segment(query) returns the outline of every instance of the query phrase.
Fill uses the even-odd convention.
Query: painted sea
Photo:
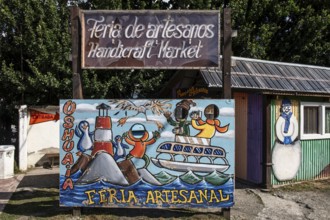
[[[235,105],[233,100],[210,100],[206,99],[192,100],[133,100],[61,100],[60,114],[61,120],[60,133],[62,137],[60,143],[60,205],[70,207],[116,207],[149,208],[224,208],[234,206],[234,182],[235,164],[234,160],[235,150]],[[189,135],[182,138],[176,131],[183,132],[177,126],[169,123],[166,116],[172,115],[173,121],[176,111],[186,109],[186,114],[199,112],[203,125],[210,113],[217,119],[207,127],[212,131],[221,124],[229,129],[225,132],[215,132],[212,137],[206,136],[198,136],[204,128],[189,126]],[[173,148],[162,148],[163,143],[171,143]],[[161,164],[159,160],[181,162]],[[124,149],[119,155],[117,143]],[[187,122],[191,120],[192,116],[186,115]],[[142,132],[146,140],[140,140]],[[221,170],[217,168],[222,165],[226,168]],[[183,149],[182,145],[189,146]],[[145,112],[138,110],[143,108]]]
[[[153,176],[163,185],[152,185],[141,178],[134,184],[126,186],[120,186],[102,180],[87,184],[74,184],[83,173],[79,171],[70,177],[73,181],[73,189],[68,188],[65,190],[60,188],[60,204],[61,206],[78,207],[129,207],[152,208],[221,208],[232,207],[234,203],[234,187],[233,176],[231,175],[214,172],[208,175],[204,176],[196,174],[190,171],[180,176],[174,176],[164,171]],[[60,187],[61,187],[65,181],[66,177],[62,175],[60,177]]]

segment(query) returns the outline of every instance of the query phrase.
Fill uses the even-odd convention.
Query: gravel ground
[[[235,197],[234,196],[235,205],[231,208],[230,213],[231,219],[244,219],[248,220],[253,219],[287,220],[296,219],[303,219],[328,220],[330,215],[330,179],[325,180],[303,183],[273,189],[269,191],[265,191],[253,186],[236,182]],[[104,209],[92,209],[86,210],[82,209],[83,216],[77,219],[94,219],[93,215],[98,212],[111,213],[108,219],[188,219],[223,219],[219,213],[210,213],[203,210],[197,210],[193,212],[185,210],[165,210],[115,209],[108,210]],[[16,192],[32,191],[37,189],[46,188],[53,188],[58,189],[59,183],[58,176],[59,168],[47,169],[38,168],[29,171],[22,179],[16,188]]]
[[[236,190],[235,195],[235,205],[232,209],[232,214],[231,212],[232,219],[272,219],[276,220],[278,219],[283,220],[304,219],[326,220],[330,219],[330,179],[318,181],[301,183],[297,184],[273,189],[268,192],[263,192],[262,190],[255,188],[250,188],[247,186]]]

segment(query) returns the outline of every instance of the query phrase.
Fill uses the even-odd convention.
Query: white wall
[[[27,121],[25,120],[26,125],[25,125],[27,132],[25,140],[21,140],[21,136],[24,138],[24,135],[20,135],[20,143],[25,143],[25,147],[20,154],[23,158],[20,158],[20,163],[26,163],[26,167],[29,168],[33,167],[37,165],[40,165],[49,160],[45,157],[44,157],[47,152],[52,152],[50,153],[59,152],[59,128],[60,124],[59,121],[49,121],[36,124],[29,125],[30,120],[31,116],[31,110],[35,110],[46,113],[55,114],[60,111],[57,106],[47,106],[45,107],[28,107]],[[23,170],[24,166],[23,164],[22,167],[20,165],[20,169]],[[26,161],[23,159],[25,155],[26,153]],[[20,125],[20,129],[23,129],[24,127]]]

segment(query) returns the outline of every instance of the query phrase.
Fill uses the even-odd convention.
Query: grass
[[[12,219],[19,219],[23,217],[26,217],[22,219],[61,219],[56,217],[59,213],[62,217],[69,214],[69,210],[62,209],[58,207],[58,189],[36,189],[34,190],[23,190],[15,192],[12,196],[9,202],[5,207],[1,215],[1,219],[11,220]]]
[[[292,184],[279,187],[273,190],[291,191],[298,191],[296,192],[303,191],[330,191],[330,179],[323,179],[325,180],[309,181],[303,182],[299,182]]]

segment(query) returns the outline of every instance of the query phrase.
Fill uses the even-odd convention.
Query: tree
[[[1,34],[0,49],[1,70],[0,87],[1,94],[6,94],[6,97],[1,97],[6,103],[39,105],[37,104],[57,104],[60,97],[69,97],[66,94],[70,93],[71,87],[70,77],[71,77],[68,58],[70,50],[70,41],[68,30],[68,9],[65,2],[30,0],[21,1],[17,0],[2,0],[1,5],[0,17],[1,23],[0,30]]]
[[[248,57],[268,60],[327,66],[330,66],[330,2],[318,0],[288,0],[290,1],[278,0],[273,1],[265,0],[260,1],[244,0],[231,1],[233,28],[238,30],[238,37],[233,40],[233,49],[236,56]]]
[[[221,0],[108,0],[0,0],[0,118],[8,120],[12,118],[17,111],[13,107],[22,104],[34,105],[53,104],[58,104],[59,98],[72,98],[72,72],[69,57],[71,46],[71,40],[69,30],[69,5],[77,5],[83,9],[134,10],[150,9],[155,10],[163,9],[184,10],[201,10],[205,9],[220,10],[225,4],[232,8],[232,19],[233,29],[238,29],[238,37],[233,40],[233,55],[238,56],[278,61],[330,66],[330,2],[319,0],[262,0],[258,1],[246,0],[225,1]],[[150,97],[157,92],[171,75],[172,71],[156,70],[85,70],[82,74],[84,98],[117,98]]]
[[[68,29],[68,10],[66,1],[14,0],[0,0],[0,7],[0,95],[0,114],[1,122],[0,133],[7,134],[11,129],[13,124],[17,124],[18,116],[17,106],[24,104],[34,105],[51,104],[58,104],[59,97],[68,98],[72,94],[71,90],[72,89],[70,67],[68,59],[70,50],[70,41]],[[1,135],[1,143],[7,144],[11,142],[11,135]]]

